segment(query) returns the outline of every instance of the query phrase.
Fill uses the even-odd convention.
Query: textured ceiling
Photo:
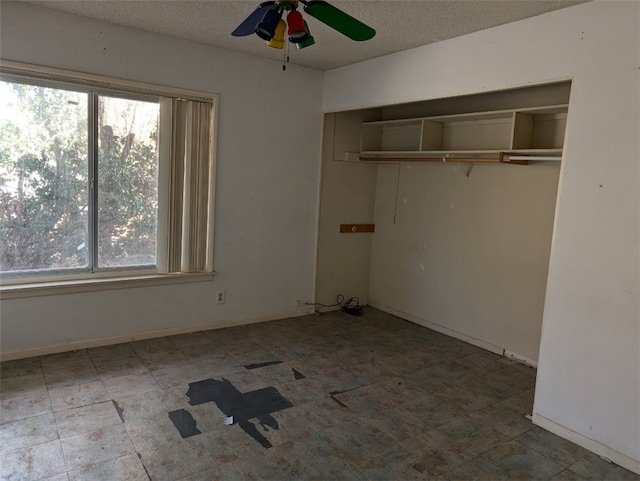
[[[586,0],[359,0],[335,1],[332,4],[376,29],[378,34],[371,40],[364,42],[354,42],[312,18],[307,21],[317,44],[299,51],[294,48],[289,52],[292,63],[322,70],[327,70],[364,60],[466,34],[581,3]],[[232,37],[230,33],[262,0],[99,0],[24,0],[33,4],[122,25],[274,59],[282,59],[282,51],[267,47],[255,34],[248,37]]]

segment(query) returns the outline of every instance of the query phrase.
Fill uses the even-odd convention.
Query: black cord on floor
[[[353,315],[359,316],[363,315],[363,309],[359,302],[359,298],[355,297],[352,297],[345,301],[344,295],[339,294],[336,299],[336,303],[330,305],[319,303],[304,303],[307,305],[312,305],[316,307],[315,313],[320,315],[320,307],[326,307],[328,308],[340,306],[341,310],[346,313]]]

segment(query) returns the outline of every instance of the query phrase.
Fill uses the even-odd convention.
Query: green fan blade
[[[321,0],[312,0],[307,2],[304,8],[305,12],[325,24],[355,41],[363,41],[368,40],[374,37],[376,33],[374,29],[326,2]]]

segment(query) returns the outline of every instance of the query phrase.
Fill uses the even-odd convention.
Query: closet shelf
[[[374,152],[346,152],[344,161],[349,162],[372,163],[396,163],[400,162],[427,163],[457,163],[461,162],[472,163],[499,163],[526,164],[530,161],[545,161],[560,162],[562,155],[562,149],[524,149],[522,150],[501,151],[495,150],[473,151],[400,151]]]
[[[401,162],[470,162],[525,163],[529,160],[544,161],[560,160],[564,141],[568,104],[560,104],[528,108],[481,112],[367,122],[361,124],[360,152],[346,152],[344,160],[349,161],[372,163]]]

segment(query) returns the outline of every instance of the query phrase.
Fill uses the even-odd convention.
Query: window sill
[[[208,272],[206,273],[160,274],[114,277],[91,279],[60,281],[7,285],[0,285],[0,300],[71,294],[109,290],[135,288],[212,281],[214,273]]]

